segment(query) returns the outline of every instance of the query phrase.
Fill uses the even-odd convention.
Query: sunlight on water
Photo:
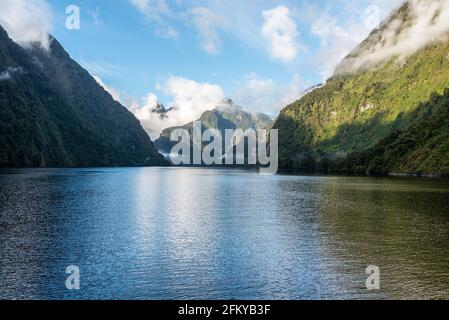
[[[0,170],[0,298],[73,299],[286,299],[449,298],[449,184],[448,180],[412,179],[281,176],[263,177],[248,171],[165,168],[128,168],[122,169]],[[381,270],[381,291],[368,291],[365,286],[366,277],[365,270],[368,265],[378,265]],[[81,271],[81,291],[70,291],[65,288],[66,268],[70,265],[78,265]]]

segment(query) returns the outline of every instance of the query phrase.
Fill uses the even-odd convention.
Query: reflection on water
[[[2,170],[0,177],[0,298],[68,299],[286,299],[449,298],[449,182],[445,180],[285,176],[263,177],[254,172],[196,169],[131,168],[124,169]],[[373,264],[381,268],[381,291],[368,291],[365,286],[366,267]],[[78,265],[81,271],[81,291],[69,291],[65,288],[66,268],[70,265]]]

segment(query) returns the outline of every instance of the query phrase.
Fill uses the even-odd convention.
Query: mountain
[[[166,109],[164,105],[160,103],[157,103],[156,107],[155,107],[150,111],[153,113],[158,114],[161,120],[168,118],[168,114],[175,109],[173,107],[168,109]]]
[[[413,25],[419,25],[416,20],[421,18],[414,11],[414,4],[432,4],[427,0],[415,0],[407,2],[397,10],[338,66],[333,77],[324,85],[316,88],[297,101],[283,109],[274,126],[279,132],[279,146],[280,164],[282,168],[306,172],[361,174],[413,173],[445,175],[449,174],[449,43],[447,36],[414,32]],[[424,36],[435,38],[418,48],[411,48]],[[442,10],[431,13],[432,23],[441,17]],[[409,39],[410,35],[420,35],[420,39]],[[433,32],[442,30],[433,27]]]
[[[261,113],[252,114],[244,110],[239,106],[235,105],[232,100],[229,99],[224,101],[218,106],[212,110],[204,112],[197,121],[201,121],[203,131],[209,129],[219,129],[224,137],[225,129],[240,129],[244,130],[251,129],[263,129],[271,127],[273,123],[273,121],[268,115]],[[177,129],[185,129],[192,133],[193,123],[192,122],[182,126],[167,128],[162,133],[159,139],[155,140],[155,146],[158,151],[164,154],[169,154],[171,149],[177,143],[170,141],[171,132]]]
[[[72,60],[59,43],[52,37],[50,50],[46,51],[37,45],[30,45],[28,49],[20,47],[9,38],[5,30],[0,25],[0,166],[29,167],[35,166],[48,167],[122,166],[159,165],[166,163],[162,156],[156,152],[150,139],[136,118],[123,106],[114,100],[95,80],[89,73]]]

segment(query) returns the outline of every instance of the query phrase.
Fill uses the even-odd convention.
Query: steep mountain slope
[[[411,3],[406,3],[391,16],[379,29],[375,31],[341,63],[334,75],[324,86],[316,89],[283,110],[273,127],[279,129],[280,163],[283,168],[305,171],[381,174],[391,172],[449,174],[449,143],[447,131],[449,120],[447,113],[449,78],[449,42],[447,37],[427,44],[412,54],[402,57],[396,55],[384,60],[374,60],[387,52],[386,47],[389,41],[397,45],[402,35],[417,17],[412,14]],[[387,40],[386,35],[392,38]]]
[[[83,69],[74,61],[69,56],[54,38],[49,51],[45,51],[36,46],[25,49],[11,41],[6,33],[0,26],[0,166],[118,166],[157,165],[166,163],[163,157],[156,152],[151,141],[136,118],[124,107],[118,103]]]
[[[400,117],[397,122],[404,120],[412,122],[411,125],[402,130],[398,130],[381,141],[374,147],[362,152],[354,153],[339,161],[334,161],[332,170],[342,172],[385,174],[393,171],[399,173],[447,174],[449,169],[449,90],[447,88],[442,96],[435,95],[427,102],[423,104],[411,113]],[[401,119],[405,116],[409,119]]]
[[[204,112],[197,121],[201,121],[203,131],[207,129],[219,129],[224,137],[225,129],[240,129],[244,130],[251,129],[263,129],[271,127],[273,120],[267,115],[261,113],[253,114],[245,111],[240,107],[235,105],[231,100],[223,101],[222,105],[218,106],[213,110]],[[155,146],[158,151],[162,153],[169,154],[171,149],[176,143],[170,142],[170,134],[176,129],[185,129],[192,133],[193,123],[190,123],[183,126],[168,128],[163,131],[159,139],[155,140]]]

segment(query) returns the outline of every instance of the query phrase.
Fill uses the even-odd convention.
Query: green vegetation
[[[449,40],[431,44],[405,60],[399,61],[394,58],[374,68],[349,74],[339,73],[329,80],[326,85],[313,91],[283,110],[274,126],[279,130],[280,158],[281,167],[298,171],[355,174],[383,174],[391,172],[437,174],[449,174],[449,126],[448,107],[449,99],[447,90],[449,86]],[[378,39],[379,31],[375,31],[351,56],[363,54],[363,48]],[[404,14],[405,6],[397,14]],[[344,60],[342,66],[349,61]]]
[[[0,166],[28,167],[39,166],[64,167],[157,165],[166,163],[162,156],[156,152],[151,141],[136,118],[124,107],[115,101],[88,73],[72,60],[56,40],[52,39],[51,50],[47,52],[39,48],[22,49],[11,40],[0,26],[0,73],[11,70],[5,78],[0,80]]]
[[[441,96],[434,95],[428,102],[421,105],[414,111],[406,115],[400,115],[392,126],[398,125],[402,122],[413,123],[404,129],[399,129],[380,141],[373,147],[346,155],[339,155],[330,156],[321,152],[314,152],[307,162],[302,162],[305,167],[298,169],[308,171],[315,171],[331,173],[385,175],[392,172],[401,173],[447,175],[449,171],[449,89]],[[379,125],[378,130],[386,129]]]
[[[209,129],[218,129],[224,137],[226,129],[240,129],[244,130],[251,129],[263,129],[271,127],[273,123],[272,119],[267,115],[261,113],[253,114],[245,111],[240,107],[236,106],[231,100],[225,102],[225,105],[217,108],[213,110],[204,112],[197,121],[201,121],[202,127],[202,131]],[[187,129],[192,137],[193,122],[192,122],[183,126],[168,128],[163,131],[159,139],[155,140],[155,146],[159,152],[169,154],[171,149],[177,142],[170,142],[170,136],[173,131],[177,129]]]

